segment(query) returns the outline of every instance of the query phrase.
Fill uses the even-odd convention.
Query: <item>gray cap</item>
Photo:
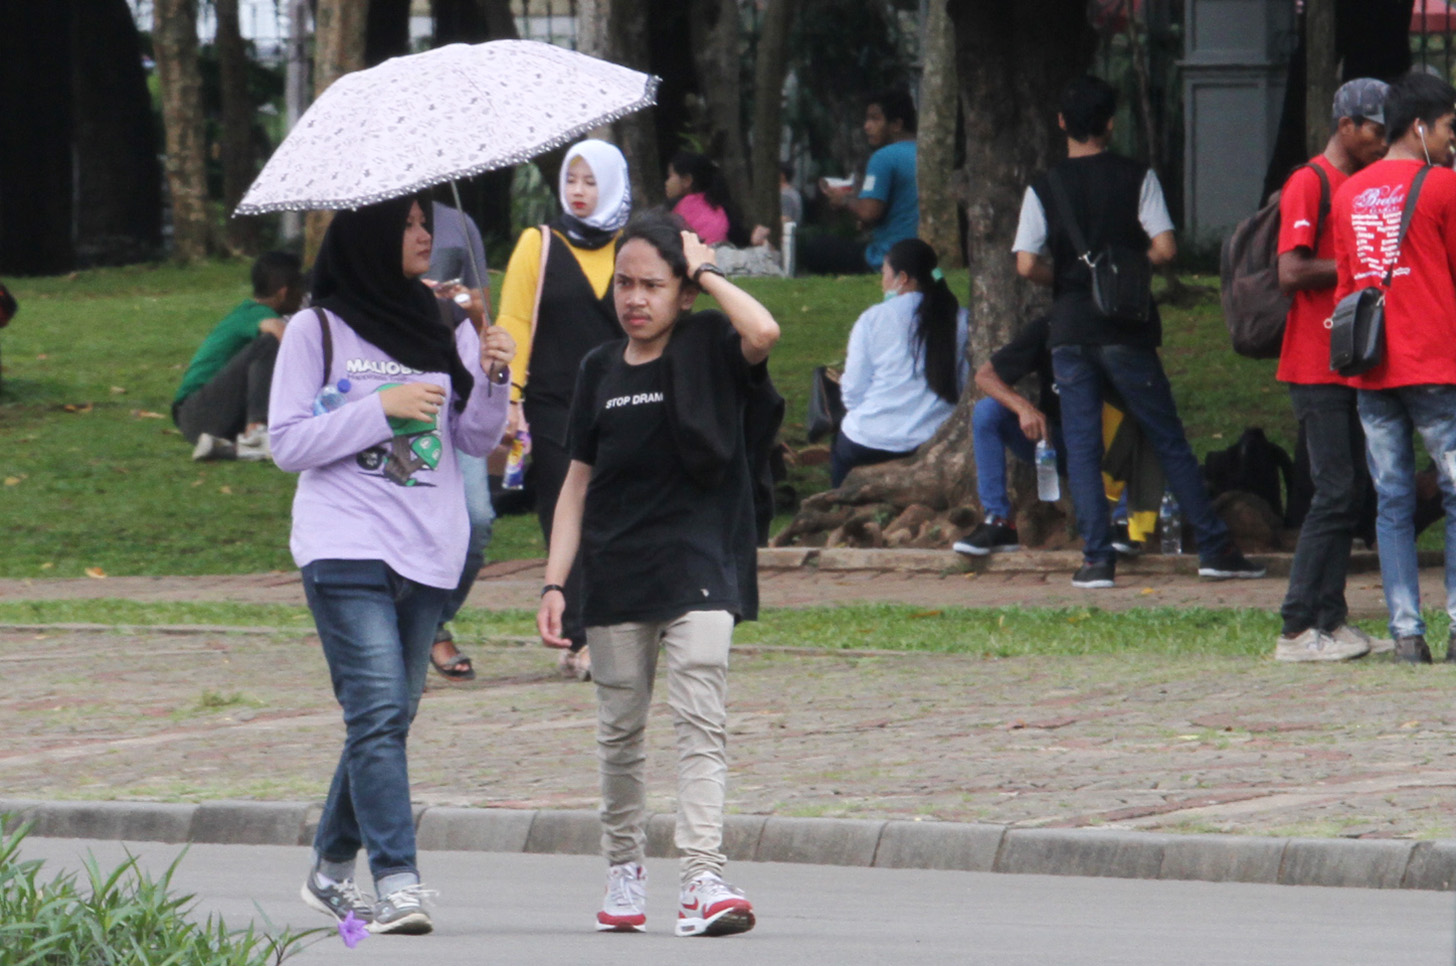
[[[1389,88],[1385,82],[1372,78],[1357,78],[1343,84],[1336,92],[1333,100],[1332,121],[1337,123],[1341,117],[1362,118],[1384,125],[1385,121],[1384,114],[1384,104]]]

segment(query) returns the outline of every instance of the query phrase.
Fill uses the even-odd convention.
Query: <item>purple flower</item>
[[[346,947],[352,949],[368,935],[366,924],[355,917],[354,913],[350,911],[343,920],[338,923],[338,931]]]

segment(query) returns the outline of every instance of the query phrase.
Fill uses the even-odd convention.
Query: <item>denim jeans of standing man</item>
[[[1062,412],[1062,430],[1066,450],[1069,485],[1087,564],[1107,563],[1116,559],[1109,535],[1109,513],[1101,472],[1103,453],[1102,408],[1109,389],[1121,398],[1124,411],[1136,421],[1159,458],[1167,484],[1195,532],[1200,557],[1205,563],[1230,547],[1228,528],[1212,507],[1199,464],[1188,443],[1163,366],[1155,350],[1127,345],[1066,345],[1053,348],[1053,369]]]
[[[1453,480],[1453,464],[1456,460],[1456,385],[1419,385],[1380,390],[1358,390],[1358,409],[1366,439],[1369,467],[1378,500],[1376,529],[1383,588],[1389,614],[1389,628],[1393,638],[1424,636],[1426,628],[1421,612],[1414,516],[1416,503],[1415,434],[1419,433],[1428,453],[1434,458],[1445,511],[1445,580],[1447,613],[1456,621],[1456,484]]]
[[[399,575],[381,560],[317,560],[302,567],[304,587],[347,729],[344,746],[319,822],[314,844],[317,856],[330,863],[351,863],[361,846],[366,850],[375,882],[402,875],[418,876],[406,752],[407,736],[422,693],[436,626],[449,589],[424,586]]]
[[[1292,406],[1305,439],[1314,493],[1301,529],[1291,565],[1289,586],[1281,610],[1284,636],[1293,638],[1311,627],[1328,632],[1345,624],[1348,614],[1345,592],[1350,555],[1369,478],[1365,458],[1365,441],[1358,410],[1356,389],[1341,385],[1289,385]]]

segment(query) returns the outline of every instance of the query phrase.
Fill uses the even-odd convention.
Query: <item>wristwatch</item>
[[[726,279],[726,274],[714,263],[706,261],[699,265],[692,275],[691,279],[694,284],[700,286],[700,277],[705,273],[714,274]]]

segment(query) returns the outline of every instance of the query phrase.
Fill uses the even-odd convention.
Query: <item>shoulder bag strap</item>
[[[318,319],[320,326],[323,355],[323,375],[321,387],[328,385],[331,372],[333,348],[332,343],[331,328],[326,315],[321,308],[315,307],[313,311]]]
[[[1307,167],[1315,172],[1321,182],[1321,191],[1314,237],[1317,246],[1331,207],[1331,188],[1328,175],[1319,164],[1308,162],[1299,167]]]
[[[539,260],[538,277],[530,329],[531,339],[533,344],[538,323],[539,311],[543,292],[552,233],[548,225],[543,224],[538,227],[541,234],[541,248]]]
[[[1384,287],[1388,289],[1392,281],[1394,271],[1397,266],[1403,241],[1415,212],[1417,199],[1425,178],[1433,166],[1428,164],[1421,168],[1413,180],[1409,193],[1403,205],[1401,224],[1398,236],[1395,254],[1386,272],[1383,282]]]
[[[1047,180],[1057,207],[1075,248],[1081,252],[1080,259],[1091,266],[1091,252],[1076,220],[1068,196],[1054,168],[1047,171]]]

